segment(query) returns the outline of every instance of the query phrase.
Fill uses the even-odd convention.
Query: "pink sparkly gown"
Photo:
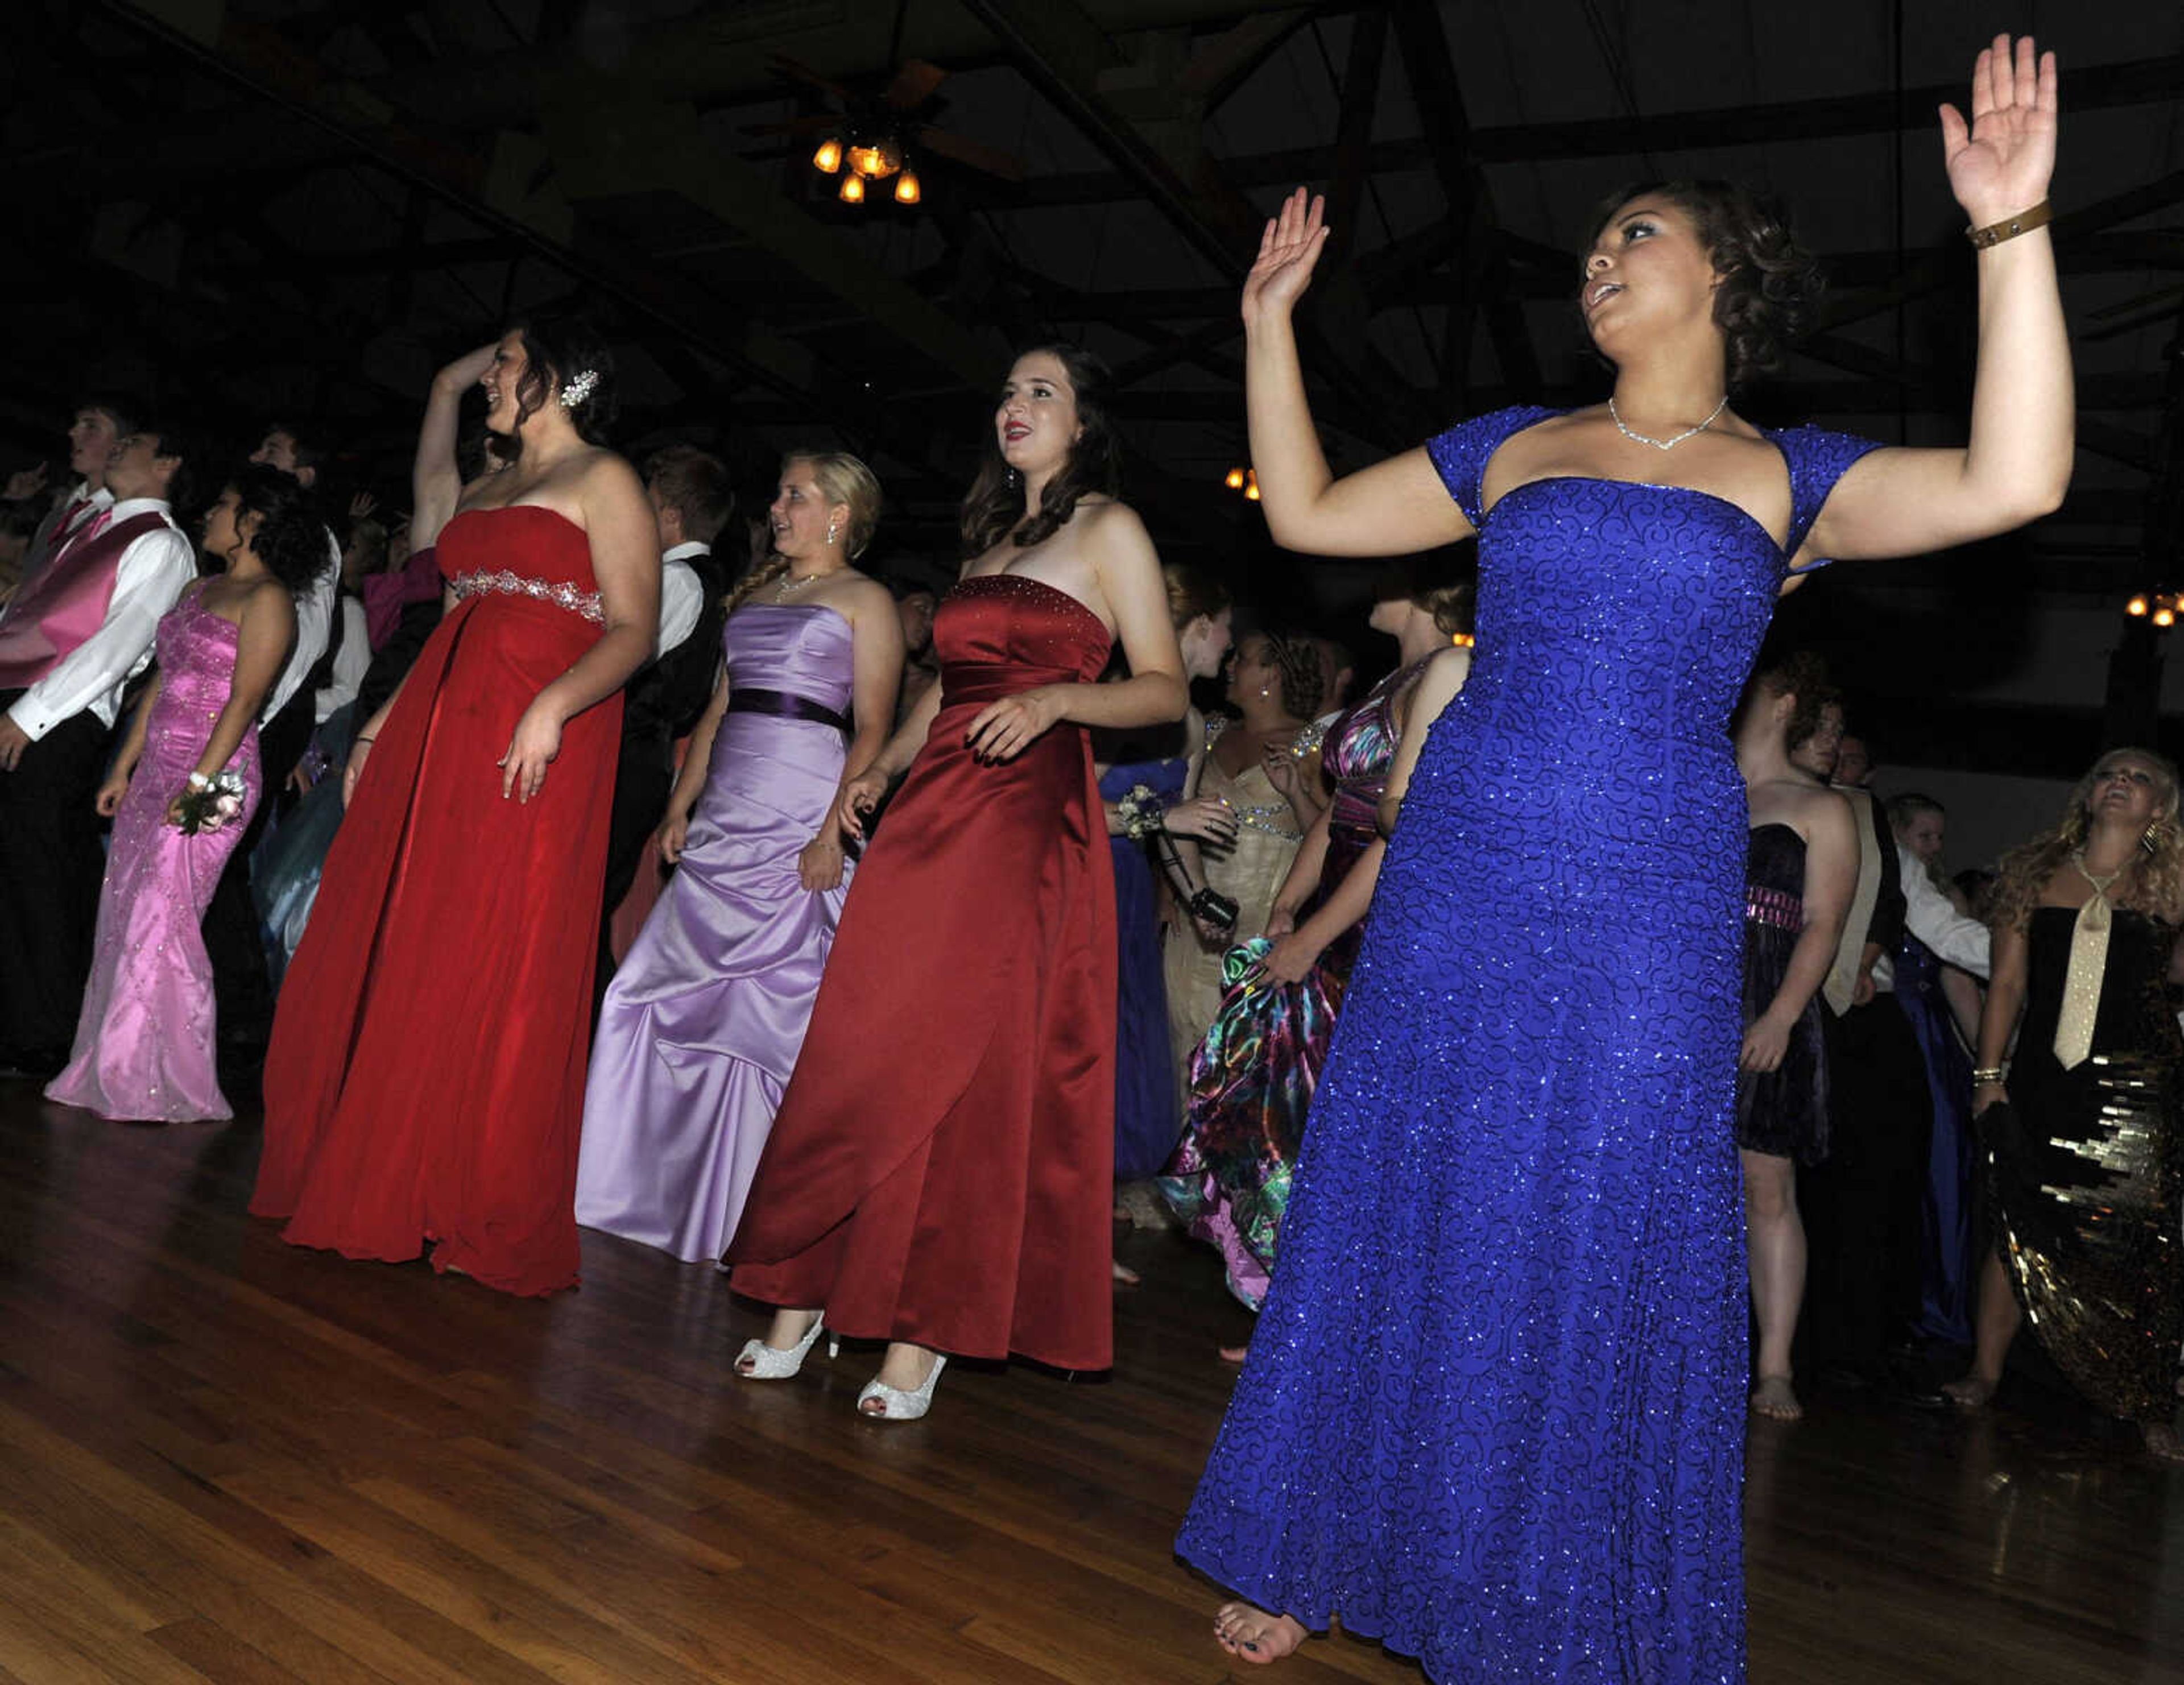
[[[243,811],[218,829],[187,836],[165,820],[166,809],[197,765],[232,683],[239,636],[236,626],[199,605],[195,587],[159,622],[154,644],[162,685],[149,720],[145,748],[114,820],[96,926],[92,969],[68,1067],[46,1088],[47,1098],[120,1120],[172,1121],[227,1119],[233,1114],[217,1082],[211,968],[199,926],[215,886],[260,797],[258,727],[253,723],[227,765],[245,781]]]

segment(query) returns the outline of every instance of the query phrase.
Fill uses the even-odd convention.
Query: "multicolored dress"
[[[1234,776],[1220,765],[1212,747],[1232,722],[1221,715],[1207,719],[1197,796],[1225,801],[1238,822],[1238,837],[1233,847],[1200,850],[1204,884],[1238,904],[1235,937],[1261,933],[1303,837],[1292,808],[1270,781],[1256,757]],[[1163,956],[1163,973],[1178,1113],[1188,1096],[1190,1057],[1219,1011],[1227,987],[1225,945],[1208,945],[1187,919],[1170,927]],[[1300,744],[1312,742],[1310,726],[1298,735]]]
[[[1159,1180],[1162,1197],[1194,1235],[1222,1252],[1230,1291],[1255,1311],[1263,1299],[1312,1098],[1332,1041],[1334,1022],[1362,937],[1362,920],[1331,940],[1305,978],[1295,983],[1274,982],[1262,967],[1273,943],[1260,935],[1229,948],[1223,957],[1224,995],[1217,1016],[1190,1059],[1190,1084],[1184,1137]],[[1338,720],[1325,737],[1322,764],[1335,782],[1320,881],[1297,915],[1300,925],[1325,903],[1378,838],[1378,808],[1398,745],[1395,704],[1419,670],[1417,664],[1390,675]]]

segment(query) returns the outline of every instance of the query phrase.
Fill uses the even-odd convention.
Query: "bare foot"
[[[1788,1376],[1760,1376],[1758,1385],[1750,1398],[1750,1405],[1754,1413],[1771,1420],[1790,1421],[1801,1420],[1804,1413]]]
[[[2184,1464],[2184,1443],[2172,1426],[2165,1423],[2149,1422],[2142,1425],[2142,1441],[2147,1452],[2159,1460],[2171,1464]]]
[[[1134,1287],[1141,1284],[1141,1277],[1138,1272],[1117,1260],[1113,1260],[1112,1265],[1113,1280],[1117,1284]]]
[[[1223,1346],[1218,1349],[1221,1360],[1226,1363],[1241,1365],[1246,1360],[1250,1349],[1249,1342],[1233,1346]]]
[[[1940,1390],[1954,1405],[1968,1410],[1975,1410],[1986,1407],[1996,1390],[1997,1382],[1974,1375],[1969,1375],[1958,1381],[1945,1384]]]
[[[1291,1616],[1271,1615],[1247,1603],[1238,1601],[1224,1604],[1217,1614],[1215,1626],[1216,1640],[1231,1654],[1254,1664],[1270,1663],[1294,1652],[1308,1635],[1306,1629]]]

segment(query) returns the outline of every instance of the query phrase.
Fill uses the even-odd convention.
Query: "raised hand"
[[[1291,309],[1307,286],[1327,238],[1323,196],[1311,196],[1301,186],[1285,198],[1277,216],[1267,223],[1256,262],[1245,278],[1241,298],[1241,314],[1247,326]]]
[[[2006,33],[1978,54],[1971,79],[1970,125],[1953,105],[1940,107],[1945,163],[1953,192],[1974,227],[1986,226],[2037,204],[2047,197],[2055,161],[2059,78],[2053,52],[2037,55],[2032,37],[2020,37],[2014,45]]]
[[[3,491],[0,491],[0,498],[11,502],[27,501],[44,488],[47,475],[47,464],[42,461],[29,468],[17,471],[8,479]]]

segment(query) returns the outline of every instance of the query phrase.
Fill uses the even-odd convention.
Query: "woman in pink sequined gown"
[[[483,375],[490,429],[518,447],[514,464],[471,486],[437,541],[451,607],[394,697],[358,734],[347,769],[352,805],[327,859],[319,900],[282,992],[265,1071],[266,1137],[252,1211],[288,1220],[284,1238],[359,1258],[404,1261],[432,1246],[432,1265],[516,1294],[542,1294],[575,1284],[579,1260],[573,1199],[607,825],[624,681],[650,653],[658,622],[657,528],[638,475],[598,441],[611,414],[613,371],[604,345],[572,324],[539,324],[507,334]]]
[[[47,1098],[120,1120],[170,1121],[227,1119],[233,1114],[217,1082],[211,969],[199,926],[207,904],[261,792],[256,718],[294,640],[292,597],[328,564],[322,526],[298,482],[270,469],[251,468],[227,487],[206,519],[204,549],[225,563],[224,574],[192,586],[158,626],[156,670],[97,803],[114,821],[94,938],[94,961],[68,1067],[46,1088]],[[176,809],[194,781],[240,776],[239,809],[216,826],[184,832]]]

